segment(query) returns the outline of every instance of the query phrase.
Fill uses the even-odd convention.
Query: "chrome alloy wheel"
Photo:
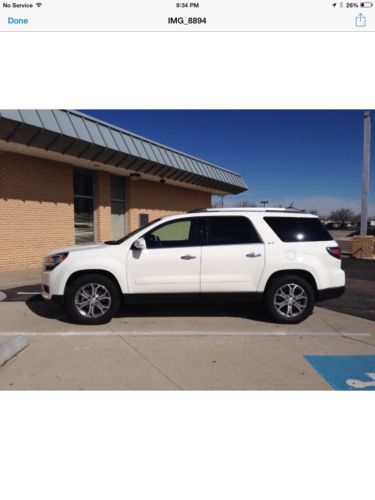
[[[305,291],[301,286],[294,283],[287,283],[278,288],[274,296],[274,305],[279,314],[287,318],[294,318],[301,315],[306,308],[308,303],[308,299],[307,295]]]
[[[109,291],[104,285],[96,283],[88,283],[79,288],[75,295],[74,303],[76,308],[81,315],[90,318],[99,318],[107,312],[111,305],[112,299]]]

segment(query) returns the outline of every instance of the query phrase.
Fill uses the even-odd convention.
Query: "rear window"
[[[319,219],[315,218],[293,217],[264,217],[264,219],[271,228],[282,241],[287,242],[292,242],[331,241],[332,237],[322,224]]]

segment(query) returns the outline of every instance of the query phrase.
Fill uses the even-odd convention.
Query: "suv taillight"
[[[326,248],[329,254],[338,259],[341,259],[341,251],[340,247],[336,246],[337,247],[328,247]]]

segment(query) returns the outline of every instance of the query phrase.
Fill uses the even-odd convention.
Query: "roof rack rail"
[[[278,207],[270,207],[266,208],[260,207],[230,207],[226,208],[202,208],[194,209],[187,212],[189,213],[193,213],[216,212],[235,212],[239,211],[248,212],[273,212],[294,213],[306,213],[306,210],[302,209],[298,209],[293,207],[284,208]]]

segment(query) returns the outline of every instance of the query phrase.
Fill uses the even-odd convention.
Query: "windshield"
[[[115,245],[120,244],[122,243],[136,234],[142,230],[152,225],[161,220],[161,218],[158,218],[142,226],[130,232],[121,238],[117,240],[113,240],[107,241],[104,243],[110,245]]]

